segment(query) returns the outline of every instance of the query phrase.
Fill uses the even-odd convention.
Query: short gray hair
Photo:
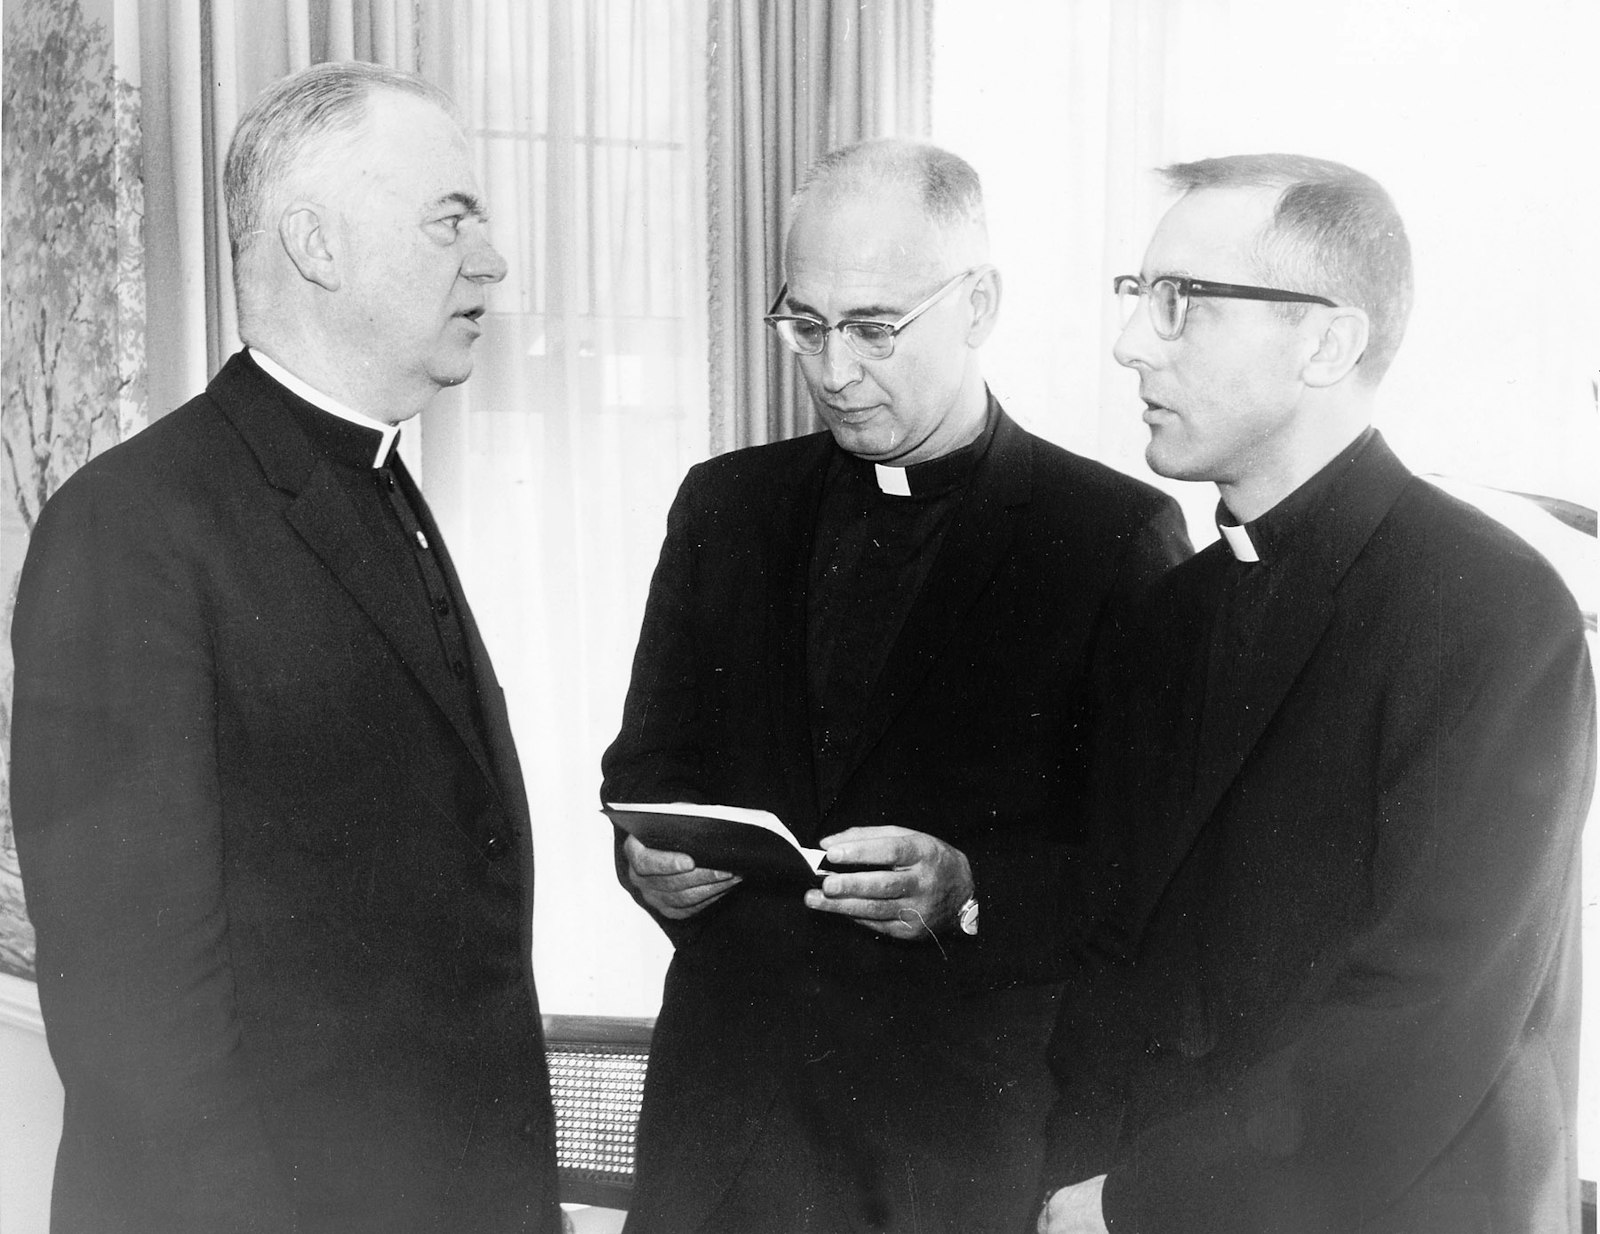
[[[419,76],[365,61],[320,63],[280,79],[264,89],[239,121],[230,144],[224,168],[224,187],[231,253],[236,264],[254,236],[267,229],[267,214],[273,196],[312,152],[319,152],[331,138],[351,134],[366,120],[370,95],[384,89],[424,98],[453,115],[453,104],[446,94]]]
[[[795,211],[820,185],[840,194],[871,193],[889,185],[904,187],[916,197],[930,221],[943,227],[971,226],[982,230],[986,227],[981,183],[976,172],[963,158],[930,143],[897,138],[881,138],[854,143],[825,154],[809,167],[791,203]]]
[[[1208,188],[1280,188],[1272,218],[1256,241],[1255,264],[1264,282],[1286,289],[1314,294],[1363,309],[1369,318],[1369,341],[1356,372],[1374,386],[1387,371],[1404,336],[1413,298],[1413,276],[1410,246],[1403,223],[1389,194],[1371,177],[1337,162],[1291,154],[1258,154],[1213,158],[1168,166],[1160,172],[1170,186],[1186,193]],[[1304,306],[1288,305],[1285,311],[1303,314]]]

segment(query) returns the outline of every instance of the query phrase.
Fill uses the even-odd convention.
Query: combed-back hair
[[[1369,319],[1369,341],[1356,372],[1375,385],[1390,366],[1404,335],[1412,303],[1413,277],[1410,247],[1403,223],[1389,194],[1374,179],[1341,163],[1293,154],[1256,154],[1205,159],[1166,167],[1160,172],[1169,185],[1185,193],[1211,188],[1281,188],[1271,220],[1256,241],[1254,261],[1264,284],[1317,295],[1364,309]],[[1284,312],[1304,314],[1305,305],[1283,305]]]
[[[320,63],[275,81],[260,94],[239,121],[230,144],[224,168],[224,188],[231,252],[236,263],[254,236],[267,229],[273,197],[309,156],[320,153],[330,138],[351,134],[366,119],[369,97],[378,90],[392,90],[429,100],[453,115],[453,103],[443,91],[413,74],[363,61]]]
[[[898,138],[883,138],[859,142],[828,152],[810,165],[792,201],[794,209],[821,186],[841,195],[870,194],[898,184],[914,194],[931,222],[943,227],[969,226],[986,228],[981,183],[976,172],[964,159],[931,143]]]

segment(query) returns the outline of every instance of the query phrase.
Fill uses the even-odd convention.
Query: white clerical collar
[[[1251,539],[1247,526],[1224,523],[1219,520],[1218,525],[1220,531],[1236,559],[1241,562],[1254,563],[1260,561],[1260,557]]]
[[[874,470],[878,487],[882,493],[899,496],[910,496],[911,490],[907,469],[903,467],[896,467],[874,464]]]
[[[371,466],[378,469],[385,464],[400,430],[399,425],[385,423],[351,409],[311,386],[290,372],[263,352],[252,347],[247,349],[252,358],[263,371],[290,391],[317,408],[345,421],[377,431],[382,435]]]

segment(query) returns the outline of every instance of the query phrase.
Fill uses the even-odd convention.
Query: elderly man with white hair
[[[25,890],[37,935],[41,1007],[67,1098],[51,1220],[56,1233],[557,1231],[552,1117],[530,953],[533,864],[528,809],[501,691],[428,505],[394,450],[400,425],[470,373],[487,291],[507,270],[489,239],[467,144],[440,92],[409,75],[355,63],[319,65],[270,86],[241,120],[226,163],[226,186],[244,351],[230,359],[201,395],[84,467],[48,502],[32,539],[16,608],[13,806]]]

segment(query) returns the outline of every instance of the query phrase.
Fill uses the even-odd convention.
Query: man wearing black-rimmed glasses
[[[1537,1234],[1578,1230],[1574,1147],[1578,998],[1578,844],[1594,771],[1594,694],[1580,613],[1554,570],[1520,539],[1408,472],[1371,426],[1377,389],[1404,332],[1412,294],[1409,246],[1393,202],[1372,179],[1333,162],[1277,155],[1205,160],[1165,172],[1182,196],[1160,222],[1140,272],[1114,280],[1127,316],[1114,356],[1137,375],[1157,473],[1218,484],[1221,540],[1163,578],[1107,657],[1106,687],[1119,704],[1097,731],[1092,813],[1101,851],[1065,898],[1086,915],[1051,1052],[1059,1084],[1037,1229],[1052,1234],[1134,1230],[1142,1234]]]
[[[826,433],[730,453],[692,470],[677,497],[652,587],[621,731],[604,760],[606,800],[715,803],[768,809],[847,871],[812,890],[762,886],[628,840],[617,850],[623,883],[668,932],[676,948],[654,1037],[629,1231],[971,1231],[1016,1228],[1030,1219],[1049,1085],[1043,1054],[1055,1006],[1055,886],[1066,847],[1077,836],[1085,670],[1116,606],[1188,550],[1174,504],[1145,486],[1045,443],[1020,429],[988,394],[977,358],[996,321],[1001,282],[988,257],[978,180],[967,163],[929,145],[879,141],[836,152],[812,169],[787,240],[786,282],[767,319],[799,365]]]

